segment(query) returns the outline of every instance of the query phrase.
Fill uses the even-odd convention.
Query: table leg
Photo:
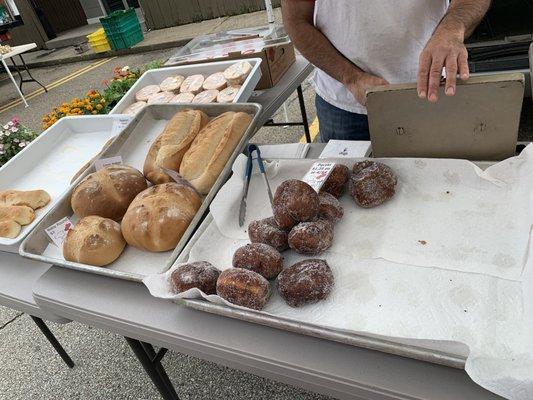
[[[299,101],[300,109],[303,123],[305,135],[307,143],[311,143],[311,138],[309,128],[305,104],[305,100],[303,95],[303,91],[301,86],[300,84],[297,88],[297,92]]]
[[[6,72],[11,80],[15,86],[18,93],[25,105],[25,107],[29,107],[29,106],[22,92],[14,78],[4,59],[0,59]]]
[[[22,86],[22,82],[35,82],[43,88],[45,92],[48,92],[47,88],[32,76],[30,70],[26,64],[23,58],[22,54],[19,54],[19,57],[21,61],[23,66],[27,73],[30,78],[31,79],[27,80],[22,81],[21,79],[21,84]]]
[[[31,316],[31,317],[35,323],[63,360],[69,368],[74,368],[74,363],[68,354],[57,339],[49,329],[48,327],[42,319],[37,317]]]
[[[179,399],[163,367],[160,363],[160,358],[156,355],[151,346],[138,340],[125,337],[128,344],[129,345],[146,372],[154,384],[164,400],[179,400]]]

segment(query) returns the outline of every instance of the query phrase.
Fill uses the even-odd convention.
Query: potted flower
[[[18,118],[14,117],[11,121],[0,127],[0,166],[2,166],[34,140],[39,135],[19,122]]]

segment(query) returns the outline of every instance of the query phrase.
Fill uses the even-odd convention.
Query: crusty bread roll
[[[11,190],[0,192],[0,205],[11,206],[26,206],[30,207],[34,210],[46,206],[50,201],[50,196],[46,191],[42,190],[25,191]]]
[[[174,91],[178,90],[185,79],[185,77],[181,75],[177,75],[175,76],[171,76],[166,78],[160,83],[160,87],[161,91]]]
[[[229,103],[233,102],[239,92],[241,88],[241,86],[230,86],[218,92],[217,99],[216,99],[218,103]]]
[[[154,184],[173,182],[173,180],[160,168],[163,167],[174,171],[178,171],[184,154],[189,148],[194,139],[200,131],[208,122],[208,116],[201,111],[188,109],[180,111],[173,116],[166,126],[164,130],[156,139],[151,146],[144,163],[143,172],[147,179]]]
[[[249,114],[241,112],[226,112],[211,120],[202,130],[197,136],[189,149],[183,157],[179,172],[186,179],[202,194],[207,194],[217,179],[251,122],[252,118]]]
[[[162,103],[169,103],[175,96],[175,94],[171,92],[166,91],[164,92],[159,92],[152,95],[148,98],[147,104]]]
[[[145,101],[138,101],[134,103],[125,108],[121,113],[121,114],[130,115],[134,116],[140,112],[147,104]]]
[[[169,102],[172,103],[191,103],[195,96],[193,93],[188,92],[184,92],[177,95]]]
[[[245,81],[248,76],[251,72],[253,67],[248,61],[241,61],[234,64],[229,67],[225,70],[223,74],[229,86],[242,85]]]
[[[192,75],[186,78],[183,82],[180,87],[180,93],[191,92],[189,93],[198,94],[201,90],[202,92],[202,86],[204,82],[205,79],[203,75],[199,74],[195,75]]]
[[[108,218],[118,221],[123,217],[129,205],[133,200],[137,194],[141,192],[147,188],[147,182],[141,172],[131,167],[123,165],[108,165],[103,168],[89,175],[82,180],[74,190],[71,197],[71,205],[74,212],[77,216],[81,218],[92,215]]]
[[[175,183],[166,183],[159,185],[153,186],[140,193],[130,205],[122,221],[122,232],[127,243],[140,249],[155,252],[167,251],[173,249],[177,244],[201,205],[201,199],[194,189],[186,185]]]
[[[219,90],[219,91],[227,87],[227,82],[225,78],[224,77],[224,73],[222,72],[218,72],[211,75],[206,78],[203,84],[203,89],[207,91],[208,90]]]
[[[219,91],[214,89],[210,90],[206,90],[197,94],[192,101],[192,103],[201,104],[206,104],[215,102],[219,93]]]
[[[63,244],[63,255],[65,260],[85,264],[96,266],[104,266],[110,264],[118,258],[124,249],[126,243],[121,233],[120,224],[110,219],[104,218],[97,216],[87,216],[79,221],[68,233]]]
[[[156,93],[160,92],[161,90],[159,85],[148,85],[136,92],[135,97],[136,101],[148,101],[149,97]]]
[[[27,225],[31,223],[35,218],[35,214],[34,210],[30,207],[26,206],[0,206],[0,221],[11,220],[16,222],[21,225]]]
[[[12,220],[3,220],[5,221],[0,221],[0,237],[9,238],[16,238],[19,234],[21,230],[21,225],[16,222]]]

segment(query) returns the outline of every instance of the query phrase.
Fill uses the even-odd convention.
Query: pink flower
[[[18,117],[13,117],[11,121],[12,122],[14,123],[12,124],[18,125],[20,121]]]

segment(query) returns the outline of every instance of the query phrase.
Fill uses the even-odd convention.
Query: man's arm
[[[471,35],[490,7],[491,0],[452,0],[448,10],[446,14],[436,29],[433,35],[426,45],[420,56],[418,76],[418,93],[420,98],[427,98],[431,102],[436,102],[438,98],[438,90],[443,67],[446,67],[446,77],[445,94],[451,96],[455,94],[456,84],[456,78],[458,71],[462,81],[469,78],[468,55],[464,42],[465,38]]]
[[[351,92],[360,104],[364,105],[366,101],[366,90],[370,87],[388,84],[385,80],[367,73],[362,70],[341,54],[323,34],[313,24],[314,1],[304,0],[282,0],[282,12],[284,25],[295,46],[305,58],[332,77],[345,85]]]

